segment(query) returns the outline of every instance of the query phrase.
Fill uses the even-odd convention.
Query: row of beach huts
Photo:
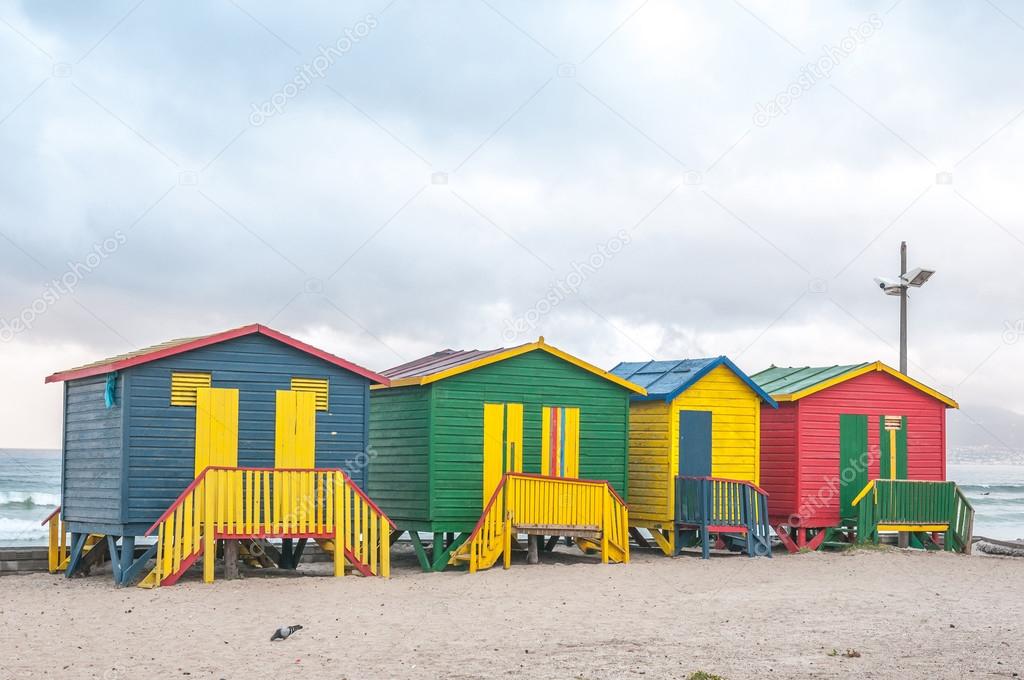
[[[951,398],[879,362],[821,367],[771,367],[749,376],[727,357],[628,362],[604,370],[544,342],[486,351],[446,349],[381,372],[372,371],[260,324],[174,341],[53,374],[45,381],[63,384],[62,506],[50,519],[50,569],[75,576],[109,561],[117,585],[168,586],[199,566],[208,582],[219,567],[230,577],[240,566],[294,568],[312,542],[332,557],[335,574],[389,575],[392,546],[406,536],[423,569],[508,567],[521,551],[530,562],[559,545],[571,546],[604,562],[628,562],[631,549],[651,549],[674,555],[691,548],[770,556],[774,542],[793,552],[871,541],[890,531],[915,548],[970,551],[973,510],[954,483],[946,481],[946,409],[958,407]]]

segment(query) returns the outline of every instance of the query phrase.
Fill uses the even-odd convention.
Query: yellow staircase
[[[471,573],[492,567],[503,556],[505,569],[510,568],[513,540],[517,534],[572,537],[583,550],[597,549],[603,563],[614,562],[627,563],[629,558],[628,510],[626,505],[607,482],[572,479],[516,473],[509,473],[504,476],[486,506],[483,514],[468,539],[452,556],[450,564],[467,564]]]
[[[207,467],[147,532],[147,536],[157,533],[156,565],[138,585],[147,588],[173,584],[203,555],[211,557],[203,560],[203,580],[208,583],[213,582],[217,541],[277,538],[315,540],[334,557],[334,575],[344,575],[346,565],[366,576],[390,577],[390,534],[394,524],[341,469],[304,469]]]

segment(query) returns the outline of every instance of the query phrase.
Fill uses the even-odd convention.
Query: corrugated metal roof
[[[380,372],[384,376],[395,381],[408,378],[424,377],[507,351],[507,347],[488,350],[460,350],[446,349]]]
[[[687,359],[666,361],[623,362],[611,369],[611,373],[643,387],[647,390],[647,399],[663,399],[669,402],[717,366],[724,365],[742,380],[765,401],[773,406],[777,406],[772,398],[766,393],[728,358],[724,356],[719,357]]]
[[[204,335],[171,340],[147,347],[116,355],[103,359],[60,371],[58,373],[69,373],[82,371],[95,367],[105,366],[113,363],[117,363],[156,352],[160,352],[169,349],[195,341],[210,337],[209,335]]]
[[[777,367],[773,366],[760,372],[754,374],[750,377],[763,389],[768,393],[774,395],[785,395],[797,393],[821,383],[849,372],[867,366],[869,362],[859,364],[818,367],[805,366],[801,367]]]
[[[669,361],[623,362],[611,369],[612,373],[646,388],[649,396],[662,398],[676,391],[693,380],[695,375],[718,358],[700,358]]]

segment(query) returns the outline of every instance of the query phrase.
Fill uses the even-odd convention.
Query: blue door
[[[711,439],[712,425],[712,413],[708,411],[690,411],[684,410],[679,412],[679,475],[693,477],[711,477],[712,463],[712,443]]]

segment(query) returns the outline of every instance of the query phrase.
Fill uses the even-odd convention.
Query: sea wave
[[[60,504],[60,494],[34,491],[0,491],[0,505],[7,505],[42,506],[55,507]]]
[[[957,486],[966,491],[994,491],[1007,492],[1024,493],[1024,483],[996,483],[992,484],[976,483],[961,483]]]
[[[0,542],[9,541],[20,541],[43,538],[47,536],[47,527],[43,526],[37,521],[4,517],[0,517]]]

